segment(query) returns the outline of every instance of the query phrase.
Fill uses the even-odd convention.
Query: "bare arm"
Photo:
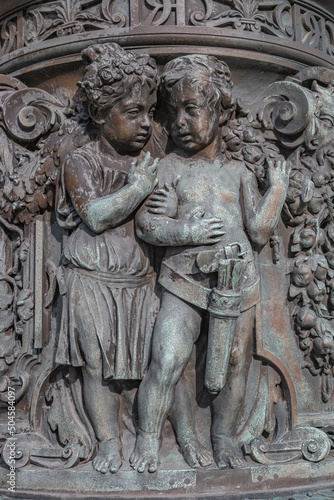
[[[70,196],[75,209],[79,215],[89,228],[96,233],[100,233],[109,228],[115,227],[124,221],[152,191],[157,182],[155,175],[155,171],[157,166],[157,160],[150,166],[150,155],[147,153],[144,160],[137,166],[135,162],[132,165],[128,175],[128,184],[113,194],[103,197],[99,189],[92,179],[89,171],[90,167],[88,162],[78,164],[78,161],[74,161],[66,166],[65,175],[66,188]]]
[[[250,171],[242,180],[242,187],[246,226],[248,234],[252,242],[261,245],[265,244],[277,226],[285,200],[289,183],[289,172],[285,161],[281,158],[268,159],[268,177],[270,186],[262,198],[256,195],[258,191],[255,177]]]
[[[149,212],[145,204],[138,213],[136,219],[136,230],[138,237],[150,244],[157,246],[175,246],[192,245],[211,244],[219,242],[224,233],[223,229],[223,222],[216,218],[205,219],[200,216],[196,216],[188,220],[179,220],[165,216],[155,215]]]
[[[140,211],[136,218],[136,230],[138,237],[150,244],[157,246],[179,246],[192,244],[190,242],[190,231],[187,222],[163,216],[152,215],[145,209]]]

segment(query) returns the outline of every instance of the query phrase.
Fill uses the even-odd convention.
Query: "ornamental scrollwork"
[[[3,20],[0,33],[0,56],[5,55],[22,48],[48,40],[74,35],[79,36],[87,32],[115,29],[115,35],[119,34],[117,30],[121,28],[133,28],[143,26],[168,26],[166,25],[213,28],[220,30],[219,35],[224,36],[226,30],[236,30],[240,35],[249,33],[269,35],[305,45],[329,55],[333,55],[334,47],[334,18],[327,12],[304,7],[289,0],[278,1],[252,0],[192,0],[190,5],[183,0],[147,0],[139,7],[137,0],[127,0],[121,8],[114,0],[95,0],[88,2],[81,0],[53,0],[19,10]]]
[[[333,393],[334,341],[334,196],[333,185],[334,147],[333,127],[334,123],[333,105],[334,101],[333,72],[320,68],[313,68],[300,73],[295,77],[269,87],[271,95],[260,113],[261,121],[274,131],[280,145],[286,149],[291,167],[290,182],[283,214],[283,219],[288,227],[294,228],[289,247],[290,259],[287,272],[290,276],[289,298],[296,336],[303,358],[303,368],[308,369],[312,375],[319,377],[321,381],[321,398],[324,403],[329,401]]]
[[[0,318],[1,322],[0,333],[1,342],[0,359],[0,401],[6,401],[8,387],[16,387],[16,396],[18,401],[23,396],[28,386],[31,369],[38,361],[37,352],[30,348],[23,347],[22,337],[27,337],[33,328],[35,311],[35,284],[28,274],[35,243],[25,228],[34,222],[36,217],[42,214],[53,205],[54,187],[59,159],[57,147],[61,141],[61,123],[73,112],[61,102],[46,92],[39,89],[28,88],[12,77],[0,76],[0,136],[2,147],[0,158],[0,182],[2,193],[0,208]]]
[[[191,23],[198,26],[203,25],[213,27],[229,27],[239,31],[264,32],[277,36],[289,38],[293,36],[293,30],[290,26],[283,23],[282,15],[286,10],[291,9],[291,3],[287,0],[280,2],[278,1],[270,4],[270,9],[268,9],[268,3],[254,0],[228,0],[225,6],[232,7],[213,15],[213,1],[205,0],[205,14],[200,11],[194,12],[191,16]]]
[[[112,0],[103,0],[100,7],[101,10],[84,10],[80,0],[59,0],[56,2],[51,2],[44,6],[35,8],[28,9],[27,14],[27,23],[26,44],[36,43],[50,38],[82,33],[83,32],[98,29],[103,29],[113,25],[120,27],[124,26],[126,21],[124,15],[120,14],[112,14],[111,9]]]

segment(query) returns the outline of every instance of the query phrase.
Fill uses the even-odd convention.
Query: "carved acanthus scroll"
[[[304,358],[304,366],[315,376],[321,377],[321,397],[324,402],[329,402],[333,392],[334,343],[333,312],[333,237],[333,207],[334,193],[332,188],[333,176],[334,141],[333,128],[334,123],[333,102],[334,89],[332,84],[334,73],[322,68],[314,68],[304,71],[284,82],[273,84],[268,90],[269,96],[261,114],[262,122],[274,131],[278,143],[286,149],[291,165],[290,185],[283,214],[286,224],[294,229],[289,249],[292,256],[288,271],[291,277],[289,295],[291,302],[291,312],[295,322],[295,328],[300,348]]]
[[[56,176],[57,158],[52,154],[60,138],[52,136],[59,128],[67,113],[65,105],[50,95],[38,89],[29,89],[17,80],[6,76],[0,76],[0,97],[1,115],[0,132],[2,148],[0,161],[1,171],[2,198],[0,207],[1,239],[1,260],[0,279],[2,294],[0,309],[1,319],[1,335],[3,336],[1,358],[1,390],[0,399],[6,401],[6,393],[9,386],[17,387],[17,399],[21,398],[27,389],[32,367],[38,362],[37,352],[26,346],[26,341],[22,342],[21,338],[23,334],[26,338],[31,335],[27,332],[33,330],[34,301],[34,284],[29,276],[33,247],[33,242],[26,231],[27,225],[32,223],[37,214],[41,214],[53,205],[54,184]]]

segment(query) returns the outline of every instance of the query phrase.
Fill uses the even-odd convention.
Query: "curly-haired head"
[[[103,110],[113,107],[120,100],[129,93],[136,84],[147,85],[152,92],[157,88],[158,80],[158,74],[155,61],[149,55],[137,55],[132,52],[125,50],[115,43],[110,43],[106,44],[99,44],[93,45],[82,51],[81,55],[83,60],[86,64],[82,81],[76,83],[81,90],[82,100],[87,103],[89,108],[93,107],[97,110]]]
[[[219,102],[224,110],[233,109],[234,105],[232,98],[232,90],[233,84],[229,67],[223,62],[213,56],[203,55],[187,55],[175,59],[169,62],[165,67],[161,77],[160,94],[162,98],[168,101],[169,96],[173,91],[173,86],[185,78],[190,78],[190,85],[195,88],[196,92],[203,97],[208,106],[214,108]]]

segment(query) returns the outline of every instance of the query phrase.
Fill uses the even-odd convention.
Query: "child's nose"
[[[185,115],[183,112],[179,112],[176,119],[176,124],[178,127],[182,127],[185,126],[186,122]]]
[[[144,115],[142,118],[141,122],[141,126],[144,128],[150,128],[151,122],[149,115]]]

